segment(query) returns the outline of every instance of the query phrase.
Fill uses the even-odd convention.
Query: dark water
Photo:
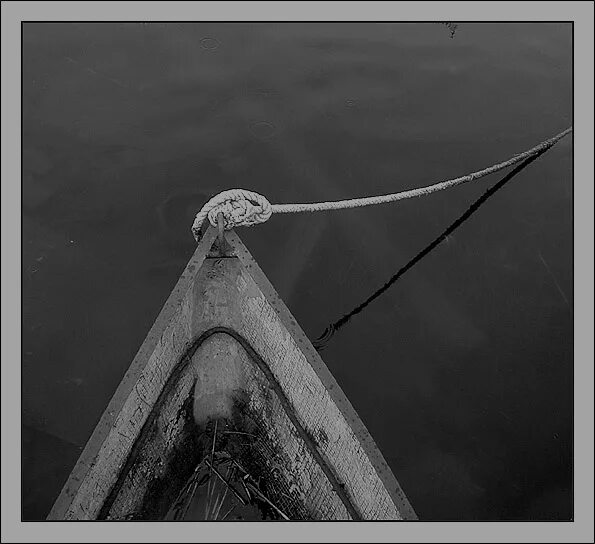
[[[23,25],[23,517],[43,518],[193,250],[192,217],[208,196],[226,188],[243,187],[262,193],[275,203],[327,200],[393,192],[461,175],[509,157],[571,126],[571,26],[557,24],[461,24],[453,31],[442,24],[282,24],[117,24]],[[447,240],[338,332],[323,352],[324,359],[368,427],[421,519],[569,519],[572,515],[572,140],[568,137],[520,173]],[[311,339],[371,294],[501,176],[497,174],[471,185],[394,205],[307,216],[275,216],[266,224],[239,233]]]

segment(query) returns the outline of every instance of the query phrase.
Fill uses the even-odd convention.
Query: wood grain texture
[[[200,427],[213,419],[238,421],[238,406],[245,425],[249,418],[256,440],[242,456],[270,481],[270,493],[296,519],[351,519],[355,511],[361,519],[390,520],[415,519],[415,513],[365,427],[297,323],[235,233],[226,232],[227,257],[211,249],[216,236],[215,228],[206,229],[195,253],[122,382],[52,510],[48,519],[96,519],[111,492],[108,519],[122,519],[132,514],[145,519],[160,518],[172,494],[201,454]],[[214,334],[199,347],[183,372],[172,373],[193,341],[216,326],[230,328],[247,341],[258,356],[259,364],[230,335]],[[187,469],[173,469],[180,464],[180,450]],[[157,403],[160,413],[148,416]],[[134,450],[134,463],[127,457]]]

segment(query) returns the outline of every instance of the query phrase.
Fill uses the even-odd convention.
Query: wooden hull
[[[209,227],[127,372],[54,505],[47,519],[177,519],[171,510],[191,481],[196,489],[199,468],[226,488],[225,496],[266,506],[272,519],[347,520],[388,520],[415,519],[415,514],[376,445],[320,357],[236,234],[226,232],[224,248],[218,248],[216,230]],[[232,472],[236,476],[235,485],[230,478]]]

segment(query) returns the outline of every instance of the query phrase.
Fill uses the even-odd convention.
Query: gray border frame
[[[98,542],[126,540],[132,542],[194,542],[200,539],[227,542],[299,542],[305,540],[335,542],[391,542],[396,541],[435,542],[593,542],[593,146],[593,4],[589,2],[367,2],[129,2],[48,2],[3,2],[1,6],[2,24],[2,177],[1,192],[2,312],[1,316],[2,438],[2,542]],[[17,106],[20,102],[20,23],[24,20],[113,20],[170,20],[348,21],[436,21],[447,20],[460,22],[499,21],[566,21],[574,23],[574,106],[579,115],[574,127],[574,292],[580,295],[574,299],[575,379],[575,522],[420,522],[413,524],[376,523],[288,524],[200,524],[200,533],[193,524],[125,523],[87,526],[83,523],[20,523],[20,473],[14,467],[20,466],[20,419],[13,415],[20,402],[20,212],[20,114]]]

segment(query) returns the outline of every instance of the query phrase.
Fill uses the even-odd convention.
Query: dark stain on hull
[[[171,398],[197,350],[204,341],[214,334],[223,333],[232,337],[243,347],[252,362],[260,368],[270,385],[269,394],[276,394],[296,433],[306,446],[344,505],[351,518],[357,520],[361,519],[345,487],[317,447],[316,441],[298,420],[288,399],[263,359],[239,333],[225,327],[214,327],[200,335],[192,344],[174,368],[147,418],[116,481],[100,510],[98,519],[163,519],[193,471],[211,449],[209,438],[213,441],[213,436],[206,430],[201,430],[196,424],[192,415],[194,385],[176,416],[177,420],[184,419],[176,444],[166,444],[173,453],[165,462],[161,451],[158,457],[164,467],[155,467],[156,456],[151,447],[153,443],[163,441],[158,424],[160,415]],[[310,519],[307,507],[289,491],[290,485],[281,478],[281,470],[275,470],[274,465],[283,467],[282,456],[267,440],[261,440],[247,448],[235,439],[219,439],[218,449],[227,450],[230,455],[239,457],[248,475],[256,475],[256,494],[261,481],[265,487],[261,492],[266,497],[270,496],[281,502],[291,515],[291,519]],[[260,415],[249,409],[247,399],[237,398],[234,403],[232,422],[223,422],[223,429],[236,429],[259,436],[259,429],[265,428]],[[117,512],[115,506],[120,495],[137,493],[133,483],[137,474],[151,479],[143,493],[142,504],[137,512]],[[260,500],[260,508],[265,516],[277,515],[268,502]],[[262,467],[274,467],[267,472]]]

